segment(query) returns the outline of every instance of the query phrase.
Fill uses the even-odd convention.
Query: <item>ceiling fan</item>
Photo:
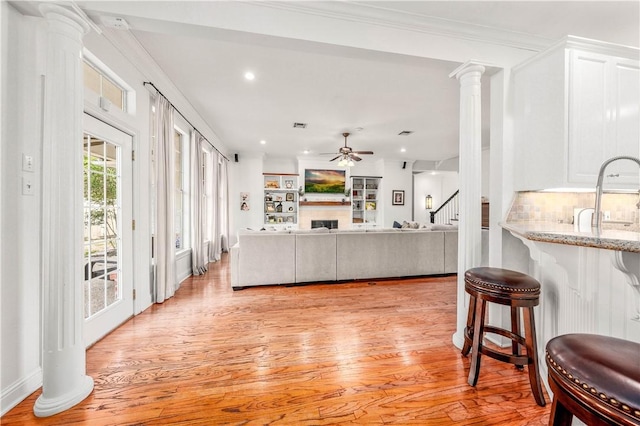
[[[363,159],[358,156],[361,155],[368,154],[366,155],[375,154],[371,151],[354,151],[351,147],[347,146],[347,139],[350,133],[346,132],[342,134],[345,139],[344,147],[340,147],[338,153],[340,154],[329,161],[340,159],[338,166],[354,166],[354,161],[360,161]]]

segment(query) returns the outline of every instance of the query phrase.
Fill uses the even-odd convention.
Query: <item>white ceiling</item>
[[[93,20],[100,23],[103,16],[120,16],[126,19],[134,36],[179,89],[232,153],[264,152],[269,157],[300,156],[306,150],[316,153],[335,152],[343,142],[341,132],[354,132],[348,143],[356,150],[372,150],[376,154],[366,159],[387,158],[436,161],[458,156],[459,85],[448,76],[460,63],[272,36],[263,34],[234,31],[217,24],[207,24],[207,2],[172,9],[170,18],[157,19],[157,15],[145,15],[144,8],[169,8],[177,2],[104,2],[78,2]],[[281,7],[283,14],[295,7],[297,12],[332,18],[381,22],[385,25],[421,31],[432,27],[450,33],[459,30],[463,41],[469,32],[488,35],[497,44],[506,44],[508,40],[531,40],[528,46],[546,46],[568,34],[638,47],[640,40],[640,2],[551,1],[543,2],[374,1],[370,2],[271,2],[259,4],[273,11]],[[483,145],[488,147],[488,78],[483,78]],[[246,70],[254,71],[256,79],[250,82],[242,78]],[[307,129],[293,129],[293,122],[308,123]],[[246,16],[247,21],[253,20],[260,24],[260,16]],[[403,130],[414,131],[411,136],[397,136]]]

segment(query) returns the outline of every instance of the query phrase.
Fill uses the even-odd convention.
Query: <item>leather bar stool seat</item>
[[[468,269],[465,274],[465,290],[470,296],[467,324],[464,333],[464,345],[461,353],[466,357],[471,351],[471,361],[468,382],[472,387],[477,384],[480,368],[481,355],[485,355],[497,360],[513,364],[522,369],[527,365],[530,384],[536,403],[541,406],[545,405],[539,372],[534,314],[534,306],[539,305],[540,283],[528,275],[506,269],[485,267]],[[509,306],[511,313],[511,330],[485,325],[486,302]],[[485,333],[494,333],[511,339],[512,343],[511,354],[496,350],[484,345],[483,341]],[[520,309],[523,313],[524,336],[520,329]]]
[[[550,425],[570,425],[574,416],[589,425],[640,425],[640,344],[612,337],[588,334],[567,334],[551,339],[546,346],[546,361],[548,368],[549,385],[554,395],[551,412]]]

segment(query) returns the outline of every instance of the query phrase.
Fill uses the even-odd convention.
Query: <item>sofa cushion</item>
[[[444,270],[444,232],[412,232],[385,232],[358,234],[349,234],[345,233],[337,235],[337,280],[412,276],[421,275],[442,274]]]
[[[432,226],[432,230],[436,231],[437,230],[444,231],[457,230],[457,225],[445,224],[435,224]]]
[[[336,281],[336,234],[328,233],[310,233],[296,234],[295,282],[300,283],[304,282],[323,281]]]
[[[270,232],[265,231],[261,232],[238,234],[239,244],[237,278],[234,282],[235,286],[243,286],[292,283],[295,281],[295,235],[285,232]]]
[[[329,228],[323,227],[318,227],[320,228],[306,229],[302,229],[293,231],[294,234],[312,234],[325,233],[329,233]]]

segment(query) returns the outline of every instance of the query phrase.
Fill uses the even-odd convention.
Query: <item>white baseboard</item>
[[[35,371],[1,391],[0,402],[0,416],[4,416],[7,412],[13,408],[35,391],[42,386],[43,378],[42,368],[38,367]]]

